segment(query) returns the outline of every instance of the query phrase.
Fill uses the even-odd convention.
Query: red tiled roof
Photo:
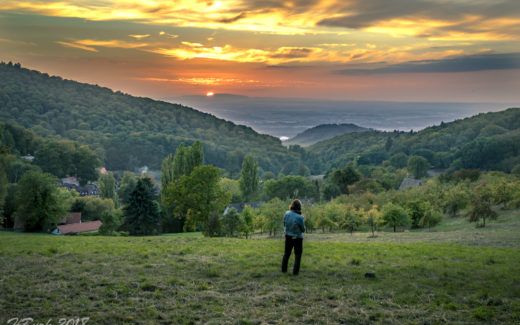
[[[62,234],[78,233],[90,231],[97,231],[102,224],[102,222],[98,220],[97,221],[93,221],[81,223],[77,223],[62,225],[57,227]]]

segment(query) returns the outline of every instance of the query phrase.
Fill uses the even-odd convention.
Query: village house
[[[410,178],[404,178],[399,188],[399,191],[402,191],[407,189],[408,188],[413,187],[417,187],[422,186],[422,184],[421,180],[414,179]]]

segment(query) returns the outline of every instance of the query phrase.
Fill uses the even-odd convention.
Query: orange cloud
[[[55,42],[66,47],[68,47],[80,49],[92,52],[98,52],[98,50],[94,48],[79,44],[75,43],[59,41]]]
[[[237,78],[229,78],[207,77],[191,77],[171,79],[167,78],[159,78],[149,77],[147,78],[139,78],[139,80],[151,81],[160,82],[166,82],[183,83],[197,85],[213,85],[217,86],[219,85],[242,84],[253,84],[260,83],[260,81],[256,80],[249,79],[245,80]]]
[[[132,35],[127,35],[138,40],[143,39],[141,38],[146,38],[150,36],[150,34],[138,35],[140,34],[130,34]]]

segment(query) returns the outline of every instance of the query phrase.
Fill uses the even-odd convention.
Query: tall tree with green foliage
[[[315,184],[311,181],[301,176],[294,176],[290,175],[288,176],[284,176],[277,180],[269,180],[265,182],[264,187],[264,193],[268,199],[277,198],[285,200],[286,199],[293,199],[298,197],[303,198],[310,198],[317,197],[319,194]]]
[[[187,150],[184,144],[185,143],[180,143],[176,149],[173,162],[173,179],[177,179],[184,175],[188,175],[186,173],[186,157]]]
[[[125,219],[124,228],[129,231],[131,235],[150,235],[158,233],[159,223],[159,209],[155,192],[151,179],[147,178],[140,178],[134,190],[130,195],[128,204],[123,208]]]
[[[250,199],[252,195],[254,195],[258,190],[259,181],[258,178],[258,165],[251,156],[246,156],[243,161],[242,164],[241,176],[239,182],[243,198],[246,201]]]
[[[25,231],[33,232],[34,231],[49,231],[52,226],[57,224],[66,214],[65,203],[59,194],[57,186],[59,181],[56,177],[50,174],[30,171],[23,175],[17,187],[16,197],[17,199],[17,214],[23,225]]]
[[[134,190],[136,185],[137,185],[138,177],[133,174],[133,173],[126,171],[125,171],[122,179],[119,185],[118,196],[122,203],[124,205],[129,203],[130,195],[133,191]]]
[[[203,144],[199,141],[195,141],[191,147],[187,148],[185,156],[185,168],[184,175],[190,175],[194,168],[198,166],[202,166],[204,163]]]
[[[411,176],[416,179],[419,179],[427,176],[427,173],[430,166],[427,159],[421,156],[411,156],[408,160],[407,168]]]
[[[0,152],[0,216],[3,215],[3,209],[6,197],[7,197],[8,193],[8,181],[6,171],[5,172],[6,167],[4,163],[4,159],[2,159],[4,155],[3,156]],[[3,218],[0,218],[0,225],[4,224],[3,223]]]
[[[342,194],[349,194],[348,186],[353,184],[361,179],[361,175],[351,166],[347,166],[346,168],[342,169],[338,169],[333,172],[330,177],[331,182],[337,186]]]
[[[231,199],[231,195],[220,188],[219,184],[220,170],[212,166],[197,166],[189,176],[183,176],[168,185],[165,203],[172,209],[172,216],[181,219],[185,218],[186,222],[184,226],[185,230],[192,230],[202,226],[203,233],[208,236],[211,232],[211,229],[207,229],[207,221],[211,213],[215,212],[220,213],[229,203]]]
[[[268,230],[270,235],[276,235],[276,232],[282,230],[283,224],[283,220],[284,214],[287,209],[288,205],[283,201],[278,198],[275,198],[263,204],[260,209],[260,214],[263,216],[265,224],[264,225],[265,229]]]
[[[165,198],[166,194],[166,190],[169,183],[171,183],[174,179],[174,158],[172,154],[170,154],[162,161],[161,170],[161,202],[163,202]]]
[[[104,174],[101,174],[98,181],[99,187],[99,194],[101,198],[110,199],[115,203],[113,204],[117,204],[118,200],[117,198],[116,187],[115,179],[112,173],[108,172]]]

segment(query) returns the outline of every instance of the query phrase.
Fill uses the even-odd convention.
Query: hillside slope
[[[74,140],[90,146],[98,155],[109,170],[131,170],[141,166],[148,166],[158,170],[163,158],[174,151],[181,142],[191,145],[196,139],[203,142],[206,162],[235,173],[240,169],[243,155],[252,154],[263,169],[278,172],[287,161],[298,159],[285,148],[277,138],[257,133],[250,128],[234,124],[184,106],[132,96],[101,87],[63,79],[23,68],[18,65],[0,63],[0,121],[19,124],[32,130],[41,136]]]
[[[292,145],[296,144],[301,146],[306,147],[318,142],[322,141],[341,135],[353,132],[358,132],[365,131],[369,130],[369,129],[355,125],[356,124],[347,123],[349,124],[325,124],[310,128],[292,138],[287,140],[282,143],[285,145]]]
[[[310,153],[320,158],[321,162],[326,164],[329,168],[342,167],[351,162],[355,161],[359,164],[368,165],[377,165],[388,159],[394,154],[401,153],[408,155],[419,155],[427,158],[432,167],[457,169],[462,168],[478,168],[486,170],[502,170],[508,172],[516,165],[520,163],[520,108],[512,108],[500,112],[484,113],[471,117],[427,128],[416,133],[402,132],[383,132],[375,131],[351,133],[314,144],[308,148]]]

